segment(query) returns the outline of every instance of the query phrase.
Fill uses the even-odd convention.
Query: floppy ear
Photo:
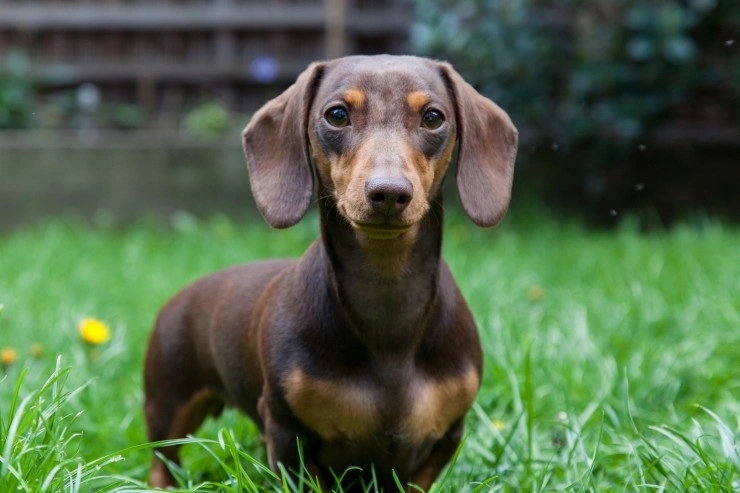
[[[323,64],[312,64],[300,75],[295,83],[279,96],[265,104],[253,117],[243,132],[243,145],[250,177],[250,184],[258,209],[266,221],[275,228],[287,228],[299,222],[309,207],[313,189],[313,176],[307,146],[307,129],[308,115],[323,68]]]
[[[458,156],[457,187],[462,206],[472,221],[479,226],[486,227],[494,226],[502,219],[509,205],[518,140],[518,132],[506,113],[489,99],[481,95],[456,72],[449,64],[441,63],[441,70],[455,104],[458,140]]]

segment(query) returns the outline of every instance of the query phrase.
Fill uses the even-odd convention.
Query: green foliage
[[[65,389],[69,369],[62,369],[58,357],[56,367],[49,378],[37,388],[24,396],[21,391],[27,371],[22,372],[0,410],[0,491],[20,491],[28,493],[66,491],[80,491],[83,485],[95,480],[101,468],[122,459],[116,455],[111,455],[87,462],[74,453],[80,447],[81,434],[74,430],[78,413],[69,409],[69,404],[84,387],[69,391]]]
[[[137,105],[126,103],[111,103],[104,109],[110,124],[118,128],[125,129],[130,129],[142,127],[145,121],[145,117],[141,108]]]
[[[671,491],[731,493],[740,489],[740,430],[738,401],[740,346],[740,286],[734,266],[740,265],[740,230],[708,221],[644,235],[628,220],[609,233],[543,217],[542,210],[516,210],[495,230],[477,229],[455,212],[448,214],[444,253],[479,325],[484,354],[484,381],[466,427],[467,436],[453,468],[442,474],[434,493],[531,491],[638,492]],[[299,256],[318,233],[315,214],[289,230],[270,230],[259,219],[242,225],[220,216],[204,222],[184,213],[174,217],[170,228],[149,224],[119,229],[112,218],[101,218],[91,227],[80,222],[59,220],[0,237],[0,347],[14,347],[19,358],[0,372],[0,491],[144,492],[152,445],[146,443],[142,411],[141,371],[144,348],[157,310],[175,291],[198,277],[224,267],[261,258]],[[177,473],[183,491],[319,492],[307,475],[297,479],[268,471],[258,428],[231,408],[219,420],[207,420],[195,438],[185,439],[183,468]],[[113,336],[109,343],[91,348],[80,339],[76,326],[83,316],[95,316],[109,323]],[[34,343],[44,344],[44,355],[34,357],[27,350]]]
[[[40,87],[31,77],[29,56],[22,51],[12,50],[0,58],[0,129],[26,129],[39,127],[51,129],[72,128],[102,128],[133,129],[146,127],[147,120],[142,108],[135,104],[123,102],[102,101],[88,112],[84,112],[80,106],[79,96],[80,88],[57,89],[49,94],[42,94]],[[194,135],[203,136],[220,135],[233,130],[236,120],[231,112],[222,104],[217,101],[209,99],[199,103],[187,113],[179,124]],[[95,90],[100,91],[96,86],[87,84]]]
[[[737,114],[740,107],[740,84],[736,76],[740,67],[739,58],[712,64],[708,61],[727,51],[724,41],[718,42],[716,35],[709,35],[720,20],[739,10],[728,2],[723,5],[716,0],[669,0],[658,2],[627,0],[544,2],[533,0],[469,0],[462,2],[447,0],[420,1],[416,2],[416,22],[412,31],[412,45],[421,53],[450,60],[477,88],[510,112],[525,138],[549,145],[571,148],[597,143],[611,151],[639,138],[646,138],[656,125],[670,116],[672,110],[699,88],[720,86],[737,96],[726,98]]]
[[[9,51],[4,58],[0,58],[0,129],[9,129],[26,128],[31,126],[35,91],[28,75],[29,62],[26,56],[18,51]]]
[[[187,130],[196,135],[216,135],[223,134],[233,129],[234,120],[228,109],[218,101],[212,100],[201,103],[189,112],[184,119],[184,125]]]

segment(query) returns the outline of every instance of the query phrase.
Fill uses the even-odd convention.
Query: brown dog
[[[464,418],[480,386],[482,357],[475,322],[440,253],[442,234],[442,181],[458,142],[457,186],[462,206],[475,224],[487,227],[497,223],[508,208],[518,133],[505,112],[478,93],[447,64],[420,58],[385,56],[351,57],[312,64],[301,74],[296,83],[256,113],[242,135],[254,198],[267,223],[281,229],[296,224],[304,215],[317,188],[322,235],[298,260],[274,260],[231,268],[205,278],[184,289],[161,310],[149,344],[145,367],[146,418],[151,441],[178,438],[194,431],[208,414],[218,414],[224,403],[234,405],[254,419],[262,431],[272,469],[279,463],[294,471],[299,469],[298,440],[302,446],[305,466],[325,485],[352,465],[363,468],[347,492],[374,474],[381,489],[396,490],[393,471],[401,481],[428,489],[459,445]],[[150,480],[154,486],[173,485],[175,480],[164,464],[155,458]],[[160,449],[165,458],[177,462],[177,446]]]

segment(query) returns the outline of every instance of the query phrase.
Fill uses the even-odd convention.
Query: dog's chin
[[[410,231],[414,229],[416,222],[396,221],[389,221],[385,219],[371,218],[368,220],[360,220],[348,218],[349,222],[359,237],[374,240],[392,240],[400,238]]]
[[[356,232],[372,240],[392,240],[400,237],[412,229],[413,225],[404,226],[378,225],[357,223],[353,222],[352,225]]]
[[[399,239],[407,237],[409,233],[416,230],[421,219],[410,215],[402,215],[387,217],[363,211],[352,211],[345,207],[339,202],[338,209],[355,232],[359,239],[379,240],[384,241]]]

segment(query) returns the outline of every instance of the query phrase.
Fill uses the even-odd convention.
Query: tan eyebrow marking
[[[356,89],[350,89],[342,92],[342,99],[350,105],[354,107],[359,108],[363,107],[365,103],[366,97],[364,92],[360,90]]]
[[[406,99],[409,106],[412,110],[417,112],[421,110],[425,105],[429,103],[430,99],[426,93],[419,91],[413,91],[408,94]]]

